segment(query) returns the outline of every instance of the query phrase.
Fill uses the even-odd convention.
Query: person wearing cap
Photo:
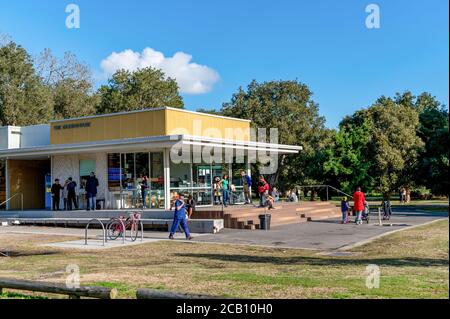
[[[184,197],[181,193],[178,198],[175,200],[174,205],[175,208],[173,221],[170,232],[169,239],[174,239],[174,235],[178,229],[180,225],[184,232],[187,240],[190,240],[194,238],[190,235],[190,232],[187,224],[186,211],[186,205],[184,201]]]

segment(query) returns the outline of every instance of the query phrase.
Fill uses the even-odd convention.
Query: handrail
[[[13,195],[4,201],[5,202],[0,203],[0,206],[2,206],[9,202],[10,200],[14,198],[18,195],[22,196],[21,197],[21,209],[23,212],[23,193],[17,193]]]
[[[103,224],[100,219],[94,218],[95,219],[91,219],[87,224],[85,228],[85,245],[87,245],[87,240],[88,228],[91,223],[95,221],[99,223],[102,227],[103,234],[102,238],[103,242],[103,246],[105,246],[106,235],[105,228]]]
[[[326,187],[327,189],[327,201],[328,199],[328,188],[331,188],[340,193],[344,195],[350,197],[348,198],[352,198],[352,195],[346,193],[341,190],[337,189],[337,188],[330,185],[307,185],[303,186],[297,186],[301,189],[302,188],[317,188]]]

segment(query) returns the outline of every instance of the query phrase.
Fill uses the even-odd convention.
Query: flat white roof
[[[67,144],[57,144],[4,150],[0,150],[0,158],[18,158],[38,156],[49,156],[85,152],[118,152],[133,149],[137,150],[141,149],[160,148],[170,147],[181,141],[184,144],[238,149],[268,151],[277,152],[281,154],[296,153],[303,149],[302,146],[285,145],[250,141],[241,141],[201,137],[186,135],[169,135],[165,136],[155,136],[114,140]]]

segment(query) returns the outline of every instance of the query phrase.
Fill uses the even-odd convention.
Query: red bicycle
[[[132,241],[136,241],[139,231],[139,226],[141,215],[139,212],[129,213],[129,217],[125,218],[125,216],[120,216],[116,218],[111,219],[107,226],[107,237],[111,240],[115,240],[122,236],[126,237],[126,231],[129,230],[130,232],[130,237]]]

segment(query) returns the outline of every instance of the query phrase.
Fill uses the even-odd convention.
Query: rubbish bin
[[[259,214],[260,224],[260,229],[266,230],[270,230],[270,228],[271,214],[261,214],[260,216]]]

